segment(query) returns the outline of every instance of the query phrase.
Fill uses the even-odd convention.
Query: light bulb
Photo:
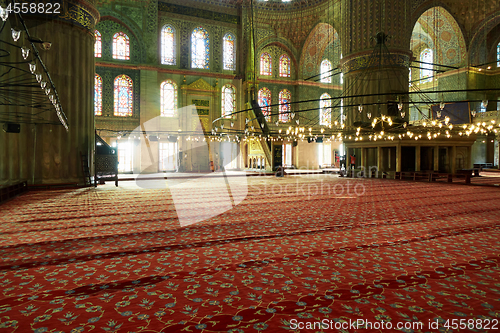
[[[368,112],[367,114],[367,118],[370,119],[371,119],[371,115],[372,117],[371,112]]]
[[[1,6],[0,7],[0,17],[4,23],[7,19],[9,14],[7,10]]]
[[[471,113],[472,117],[475,117],[476,115],[476,110],[472,110]]]
[[[437,118],[440,118],[441,116],[441,111],[438,110],[436,113]]]
[[[363,110],[363,106],[360,104],[358,107],[358,111],[361,113]]]
[[[21,50],[23,59],[25,59],[26,60],[29,54],[30,49],[25,47],[22,47]]]
[[[42,74],[36,74],[35,76],[38,83],[40,83],[42,79]]]
[[[405,112],[403,111],[399,114],[401,114],[401,118],[404,118],[405,116]]]
[[[19,40],[21,33],[21,31],[19,30],[17,30],[13,28],[11,28],[12,36],[14,42],[17,42]]]
[[[399,102],[398,105],[398,109],[401,111],[403,107],[403,106],[402,102]]]
[[[440,109],[443,110],[445,106],[445,104],[442,100],[442,102],[440,102]]]
[[[46,89],[45,88],[47,84],[45,81],[42,81],[40,84],[42,89]]]
[[[30,63],[29,66],[30,71],[33,75],[36,69],[36,63]]]
[[[46,95],[49,95],[51,90],[50,88],[46,88],[45,91]]]
[[[483,108],[487,108],[488,104],[488,100],[483,100],[481,103],[481,104]]]

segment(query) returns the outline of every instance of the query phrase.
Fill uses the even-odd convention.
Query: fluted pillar
[[[411,56],[409,31],[410,13],[410,2],[406,0],[342,0],[342,15],[343,25],[341,29],[341,39],[343,56],[342,63],[342,70],[344,74],[344,96],[369,95],[373,96],[348,98],[344,100],[345,110],[347,115],[346,124],[351,126],[356,122],[370,122],[369,113],[372,118],[393,113],[401,120],[401,113],[397,107],[397,101],[407,102],[409,66]],[[402,111],[407,111],[403,119],[408,119],[408,107],[405,103]],[[363,105],[362,113],[358,109],[358,105]]]
[[[36,108],[17,107],[18,111],[32,114],[29,123],[21,123],[21,133],[17,134],[0,132],[0,183],[5,183],[23,180],[36,184],[83,183],[82,167],[80,159],[80,151],[88,156],[92,172],[93,166],[94,136],[95,131],[93,101],[95,64],[94,55],[94,27],[99,17],[97,10],[90,3],[83,1],[74,2],[70,0],[64,2],[60,13],[41,17],[34,15],[22,16],[31,36],[52,43],[50,50],[43,50],[40,43],[35,44],[41,58],[46,67],[57,90],[62,109],[67,117],[68,131],[60,125],[55,109],[41,114],[46,121],[39,121],[35,115],[40,110]],[[41,89],[33,78],[35,89]],[[37,66],[37,72],[42,73],[40,66]],[[47,120],[53,124],[46,124]]]

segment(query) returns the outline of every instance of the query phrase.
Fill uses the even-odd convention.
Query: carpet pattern
[[[6,332],[296,332],[338,331],[362,332],[368,323],[390,323],[394,331],[415,332],[457,331],[468,332],[485,332],[500,328],[500,229],[500,190],[490,187],[367,179],[349,179],[328,175],[283,177],[241,177],[248,185],[246,199],[229,211],[197,224],[181,228],[169,189],[142,189],[123,183],[117,188],[108,185],[94,189],[63,190],[30,192],[1,206],[0,231],[0,332]],[[187,184],[176,195],[185,197],[186,204],[214,210],[220,203],[205,189]],[[194,190],[197,194],[195,203],[190,199]]]

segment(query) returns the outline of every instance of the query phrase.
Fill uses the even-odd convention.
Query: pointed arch
[[[433,79],[433,67],[432,63],[434,62],[434,53],[432,49],[426,48],[420,53],[420,57],[419,58],[421,63],[420,76],[420,83],[431,82]]]
[[[331,78],[332,72],[331,74],[332,67],[331,63],[328,59],[324,59],[321,63],[320,68],[320,82],[325,83],[331,83]]]
[[[130,46],[129,39],[128,35],[123,32],[119,32],[115,33],[113,37],[113,58],[119,60],[130,60]]]
[[[167,80],[162,82],[160,86],[161,94],[161,108],[160,115],[163,117],[177,117],[177,86],[175,82],[171,80]]]
[[[235,87],[230,84],[226,84],[222,89],[221,100],[221,116],[227,118],[231,116],[236,110],[236,98]]]
[[[320,114],[319,113],[320,121],[320,125],[325,126],[330,126],[331,124],[331,96],[327,93],[323,93],[320,98],[319,104],[319,108]]]
[[[467,54],[467,49],[465,40],[463,30],[450,12],[442,6],[434,6],[418,12],[421,14],[414,20],[414,25],[411,32],[410,47],[417,59],[424,49],[428,48],[433,50],[433,61],[436,63],[453,66],[460,66],[466,62]]]
[[[290,77],[290,72],[291,72],[290,68],[291,66],[291,62],[290,57],[286,54],[282,54],[279,60],[279,76],[282,77]]]
[[[199,26],[192,31],[191,38],[191,67],[194,68],[205,69],[209,69],[210,45],[209,34],[207,30],[201,26]]]
[[[272,74],[272,59],[271,55],[267,52],[263,52],[260,57],[260,75],[269,76],[273,75]]]
[[[271,107],[268,105],[271,105],[271,92],[268,88],[264,87],[258,91],[258,103],[262,110],[262,112],[268,122],[271,120]]]
[[[114,83],[114,116],[132,116],[133,112],[133,81],[129,76],[125,75],[120,75],[115,78]]]
[[[94,51],[94,56],[97,58],[101,58],[102,56],[102,38],[101,33],[97,30],[95,30],[94,34],[95,38]]]
[[[101,76],[96,73],[95,75],[94,96],[94,114],[97,116],[101,116],[102,114],[102,80]]]
[[[290,118],[290,112],[291,108],[290,107],[291,97],[291,93],[288,89],[284,89],[280,91],[279,96],[279,104],[280,102],[279,111],[279,121],[282,122],[288,122]]]
[[[176,34],[175,28],[171,25],[165,25],[161,31],[161,63],[167,65],[176,65],[176,43],[175,32]]]
[[[236,68],[235,64],[236,62],[236,43],[235,45],[236,40],[235,36],[231,33],[226,33],[223,38],[223,69],[226,70],[235,70]]]

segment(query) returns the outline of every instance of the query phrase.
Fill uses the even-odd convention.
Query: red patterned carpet
[[[198,223],[182,227],[176,211],[185,200],[184,213],[200,214],[199,206],[210,212],[227,205],[206,188],[188,182],[180,183],[173,198],[172,189],[141,189],[123,181],[118,189],[111,185],[84,189],[30,192],[0,206],[0,332],[285,332],[379,332],[395,331],[412,332],[489,332],[500,329],[500,229],[500,190],[494,187],[368,179],[350,179],[317,175],[313,176],[263,177],[236,177],[231,181],[242,183],[232,191],[233,196],[248,194],[242,202],[226,212]]]

